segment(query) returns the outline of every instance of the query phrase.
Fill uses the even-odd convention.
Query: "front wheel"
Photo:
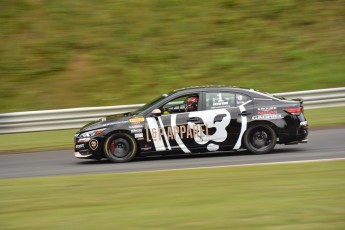
[[[243,142],[248,151],[254,154],[264,154],[270,152],[275,146],[277,137],[275,132],[270,126],[262,124],[258,125],[260,124],[249,127],[245,133],[243,139],[244,137]]]
[[[109,161],[119,163],[127,162],[131,160],[135,155],[137,151],[137,145],[135,140],[131,135],[122,133],[116,133],[118,134],[114,134],[107,138],[104,147],[105,156],[107,157]]]

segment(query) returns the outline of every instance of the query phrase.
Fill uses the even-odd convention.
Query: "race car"
[[[112,162],[127,162],[138,156],[146,156],[155,154],[164,155],[179,154],[177,153],[187,154],[245,149],[254,154],[262,154],[269,153],[278,144],[290,144],[307,143],[308,129],[308,124],[304,114],[303,102],[301,99],[289,100],[255,90],[235,87],[219,86],[204,86],[180,89],[161,96],[135,111],[106,117],[88,124],[80,129],[75,135],[75,157],[86,159],[100,159],[105,158]]]

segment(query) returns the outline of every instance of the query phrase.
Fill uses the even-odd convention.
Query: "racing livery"
[[[303,112],[303,103],[302,99],[288,100],[254,90],[234,87],[216,86],[206,86],[181,89],[165,94],[135,111],[106,117],[82,127],[75,135],[75,157],[87,159],[99,159],[106,158],[112,162],[128,162],[136,156],[173,154],[180,153],[184,154],[221,151],[236,150],[243,148],[254,154],[262,154],[270,152],[277,144],[291,144],[306,143],[308,134],[308,124]]]

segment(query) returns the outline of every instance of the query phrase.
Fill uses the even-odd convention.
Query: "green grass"
[[[77,130],[75,128],[70,130],[45,131],[39,132],[20,133],[10,134],[0,134],[1,139],[0,146],[0,153],[16,152],[35,151],[44,150],[67,149],[73,149],[74,143],[74,135]]]
[[[331,108],[313,109],[306,109],[304,113],[306,118],[307,118],[309,125],[312,128],[317,127],[328,126],[345,125],[345,115],[344,117],[345,111],[345,107],[329,107]]]
[[[73,138],[76,131],[75,129],[71,130],[46,131],[40,132],[22,133],[10,134],[1,134],[0,153],[19,152],[36,151],[41,150],[68,149],[73,149]],[[313,109],[309,110],[305,110],[305,115],[308,121],[310,128],[314,129],[312,128],[327,126],[334,126],[345,125],[345,118],[343,114],[345,114],[345,107],[335,107],[333,108]]]
[[[262,1],[256,0],[218,0],[208,1],[190,0],[186,1],[174,0],[130,0],[126,1],[56,0],[45,1],[29,0],[1,0],[0,5],[0,17],[0,78],[0,113],[8,112],[76,107],[144,103],[160,94],[174,89],[193,85],[216,84],[235,85],[255,88],[273,93],[281,92],[345,86],[344,76],[345,68],[345,32],[343,23],[345,8],[343,0],[309,0],[305,1],[289,0]]]
[[[132,229],[244,229],[345,229],[345,185],[344,181],[345,173],[345,161],[331,161],[333,162],[306,163],[282,165],[234,167],[227,168],[121,174],[110,174],[19,179],[0,179],[0,226],[2,230],[13,229],[84,229]]]

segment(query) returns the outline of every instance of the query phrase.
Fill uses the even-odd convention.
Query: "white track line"
[[[289,164],[302,163],[321,162],[328,161],[345,160],[345,158],[333,158],[329,159],[320,159],[312,160],[292,161],[279,162],[259,163],[244,164],[232,165],[214,166],[200,167],[190,168],[170,169],[155,170],[141,171],[129,172],[115,173],[117,174],[121,174],[138,173],[157,172],[177,171],[189,170],[202,169],[210,169],[219,168],[236,167],[251,166],[270,165]]]

